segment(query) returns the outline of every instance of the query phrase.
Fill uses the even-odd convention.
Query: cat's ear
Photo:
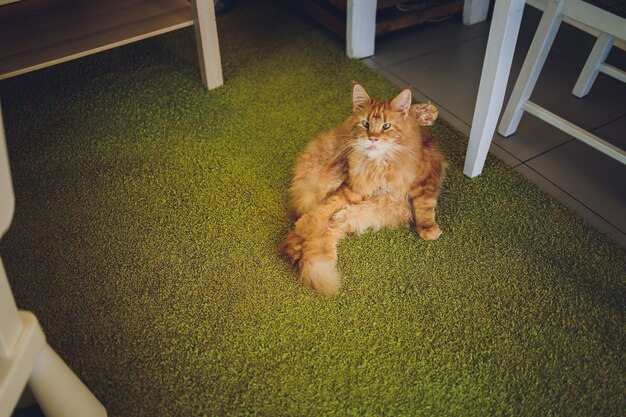
[[[355,84],[353,90],[353,110],[363,110],[367,108],[371,103],[371,99],[363,87],[359,84]]]
[[[407,88],[400,93],[391,101],[391,106],[393,110],[400,112],[404,115],[404,117],[408,116],[409,112],[412,102],[412,95],[411,90]]]

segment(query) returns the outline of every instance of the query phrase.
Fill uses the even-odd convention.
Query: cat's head
[[[353,100],[352,133],[354,141],[352,146],[354,150],[370,158],[379,158],[391,154],[400,148],[405,137],[418,129],[414,120],[409,115],[412,102],[411,89],[406,89],[401,92],[392,100],[373,100],[361,85],[356,84],[353,89]]]

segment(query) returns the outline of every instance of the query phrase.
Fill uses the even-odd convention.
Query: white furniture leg
[[[375,43],[376,11],[376,0],[347,0],[346,49],[348,57],[353,58],[364,58],[374,55]]]
[[[36,362],[39,353],[46,344],[45,337],[34,315],[22,311],[16,323],[20,328],[20,333],[9,351],[0,353],[0,417],[6,417],[10,416],[22,395]],[[0,261],[0,283],[3,291],[0,295],[1,301],[14,301],[10,292],[4,292],[8,285],[3,267]],[[2,321],[7,321],[3,316]],[[4,336],[0,334],[0,340]]]
[[[489,8],[489,0],[464,0],[463,11],[463,23],[466,25],[471,25],[476,24],[482,22],[486,20]]]
[[[29,380],[29,386],[44,414],[48,417],[65,417],[100,416],[105,417],[107,413],[104,407],[50,346],[46,344],[40,352]]]
[[[223,85],[223,80],[216,22],[215,15],[214,2],[207,0],[192,0],[192,12],[194,20],[194,27],[201,75],[203,83],[209,90]]]
[[[347,0],[346,50],[348,57],[357,59],[364,58],[374,55],[375,45],[376,5],[376,0]],[[489,0],[464,0],[463,17],[464,24],[471,25],[482,22],[486,20],[489,8]]]
[[[530,97],[551,47],[561,22],[562,18],[561,10],[564,3],[562,0],[548,0],[544,13],[536,32],[503,116],[498,130],[500,134],[506,137],[514,133],[517,129],[522,115],[524,111],[523,106]]]
[[[12,351],[22,331],[22,327],[15,302],[12,295],[7,279],[5,279],[3,266],[0,257],[0,359],[9,355]],[[0,106],[0,238],[4,235],[9,228],[13,218],[15,206],[15,202],[8,158],[8,152],[6,146],[5,136],[1,104]]]
[[[502,107],[507,82],[525,3],[525,0],[498,0],[495,5],[480,82],[479,88],[465,161],[464,172],[468,177],[473,177],[481,173],[492,139],[499,114]]]
[[[35,316],[30,312],[18,311],[9,284],[4,267],[0,258],[0,417],[10,417],[27,383],[47,417],[106,417],[107,413],[104,407],[46,342],[44,334]],[[14,208],[14,199],[3,125],[2,111],[0,106],[0,238],[8,230],[13,216]]]
[[[578,79],[572,92],[576,97],[582,98],[588,94],[600,70],[601,66],[604,62],[613,45],[615,38],[605,33],[601,33],[594,45],[591,53],[587,60],[583,69]]]

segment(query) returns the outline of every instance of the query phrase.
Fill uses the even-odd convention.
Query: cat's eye
[[[364,121],[363,119],[362,124],[366,129],[369,129],[370,125],[369,121],[365,120]]]
[[[391,124],[389,123],[385,123],[382,125],[382,129],[385,130],[389,129],[391,126]]]

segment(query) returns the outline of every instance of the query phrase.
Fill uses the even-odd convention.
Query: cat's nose
[[[380,138],[376,137],[369,137],[369,140],[373,142],[375,142]]]

